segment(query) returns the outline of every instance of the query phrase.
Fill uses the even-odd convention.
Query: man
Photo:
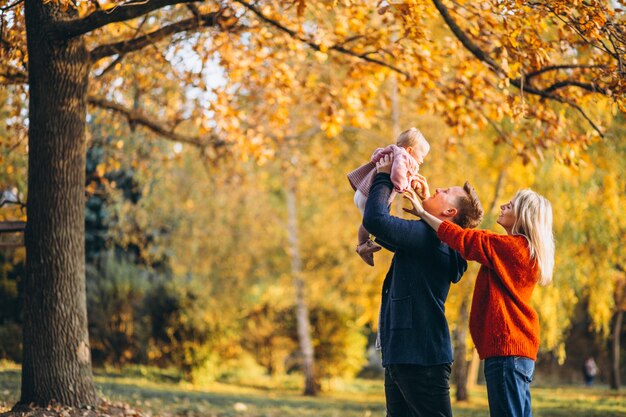
[[[394,252],[394,257],[383,284],[379,329],[381,342],[383,366],[385,370],[385,391],[388,417],[431,416],[452,416],[449,388],[449,380],[453,358],[449,331],[444,306],[451,283],[457,283],[467,268],[467,264],[458,253],[441,242],[434,231],[423,221],[401,219],[390,215],[388,202],[393,186],[390,178],[391,158],[386,157],[377,164],[377,171],[364,212],[363,225],[371,233],[377,237],[377,242]],[[423,201],[424,210],[443,220],[450,220],[463,227],[476,227],[482,219],[483,210],[474,190],[467,182],[464,187],[453,187],[436,190],[435,194]]]

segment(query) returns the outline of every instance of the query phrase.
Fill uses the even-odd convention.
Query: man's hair
[[[483,218],[484,212],[483,208],[475,189],[466,181],[462,189],[465,191],[465,196],[459,197],[457,200],[457,208],[458,212],[453,221],[462,228],[475,228],[480,224]]]

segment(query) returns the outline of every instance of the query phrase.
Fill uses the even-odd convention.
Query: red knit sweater
[[[439,238],[461,254],[465,259],[479,262],[481,266],[475,284],[470,315],[470,332],[481,359],[498,356],[523,356],[536,360],[539,344],[539,323],[537,314],[530,304],[530,299],[538,278],[538,267],[536,262],[530,259],[530,254],[526,237],[519,235],[503,235],[484,230],[464,229],[447,221],[442,223],[438,230]]]

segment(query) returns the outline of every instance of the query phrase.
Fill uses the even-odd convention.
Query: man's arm
[[[415,250],[428,250],[434,245],[439,243],[436,233],[422,221],[412,221],[399,218],[391,215],[389,211],[388,201],[393,187],[389,173],[380,173],[377,174],[371,187],[364,213],[363,222],[363,226],[371,233],[391,247]]]
[[[389,244],[390,243],[385,242],[379,238],[377,237],[375,237],[375,242],[384,248],[390,251],[391,252],[395,253],[396,249],[396,248]]]

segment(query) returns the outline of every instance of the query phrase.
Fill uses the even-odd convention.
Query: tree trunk
[[[391,117],[392,133],[393,137],[389,139],[391,139],[394,144],[401,132],[400,123],[400,108],[398,88],[398,82],[396,74],[392,72],[390,81],[391,83]]]
[[[472,354],[472,358],[469,365],[468,369],[467,378],[467,388],[470,389],[476,386],[478,379],[479,370],[480,366],[480,358],[476,349],[474,347]]]
[[[466,359],[467,321],[468,323],[469,307],[470,300],[466,296],[460,305],[458,324],[454,332],[455,355],[454,364],[454,381],[456,385],[456,401],[467,401],[469,397],[467,386],[467,379],[469,363]]]
[[[474,347],[471,361],[466,361],[465,356],[467,333],[469,322],[469,311],[471,307],[471,300],[472,294],[468,294],[462,303],[460,309],[459,322],[465,324],[462,328],[462,333],[455,337],[455,364],[457,375],[455,381],[457,388],[456,397],[457,401],[467,401],[469,398],[469,388],[473,388],[476,384],[478,377],[480,365],[480,359],[478,353]],[[482,226],[489,229],[493,222],[493,216],[490,215],[495,209],[504,185],[506,170],[510,161],[507,160],[504,164],[499,173],[494,189],[494,196],[486,212],[487,216],[487,220]]]
[[[52,1],[44,5],[41,0],[26,0],[25,7],[29,61],[29,158],[27,220],[25,239],[27,257],[24,284],[24,302],[22,386],[20,404],[46,405],[53,401],[72,406],[93,405],[98,402],[93,380],[87,326],[84,252],[84,204],[86,99],[89,69],[90,64],[84,42],[80,37],[70,41],[54,40],[47,29],[54,20],[71,17],[76,14],[71,8],[63,13]]]
[[[298,336],[301,350],[303,357],[303,369],[305,376],[305,384],[304,395],[314,396],[317,392],[317,388],[314,371],[314,351],[311,336],[309,313],[304,293],[305,287],[302,277],[302,268],[299,247],[297,223],[296,192],[296,180],[293,176],[289,176],[287,183],[288,230],[291,255],[291,264],[293,281],[296,293],[297,325]]]
[[[620,341],[623,316],[623,311],[619,310],[616,314],[614,320],[611,351],[611,362],[610,385],[611,389],[618,390],[620,389]]]

